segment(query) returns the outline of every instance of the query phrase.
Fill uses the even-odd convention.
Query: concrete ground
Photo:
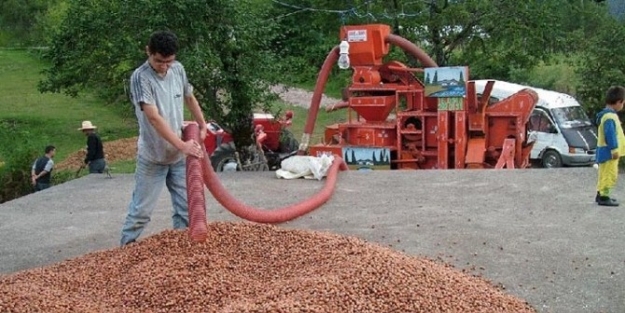
[[[553,170],[535,169],[507,171],[481,170],[344,172],[340,174],[335,194],[327,204],[308,215],[281,226],[286,227],[328,231],[355,236],[418,256],[441,260],[486,278],[503,287],[510,293],[525,299],[540,312],[624,312],[625,305],[625,205],[614,209],[594,205],[595,170],[591,168],[570,168]],[[118,247],[120,229],[134,183],[132,175],[114,175],[113,180],[100,175],[90,175],[62,185],[0,205],[0,273],[6,274],[50,264],[98,250]],[[275,179],[272,172],[256,173],[229,173],[221,175],[221,180],[231,193],[249,205],[267,208],[277,208],[305,199],[321,188],[323,182],[304,180],[287,181]],[[168,192],[164,190],[152,220],[142,238],[170,227]],[[218,205],[208,192],[208,218],[213,221],[240,220]],[[621,182],[615,194],[625,201],[625,189]]]

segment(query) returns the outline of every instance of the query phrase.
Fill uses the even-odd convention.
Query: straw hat
[[[80,130],[88,130],[94,129],[98,128],[94,125],[92,125],[91,121],[83,121],[82,123],[82,127],[77,129]]]

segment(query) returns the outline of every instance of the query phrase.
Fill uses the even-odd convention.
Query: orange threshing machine
[[[532,143],[528,142],[526,124],[538,98],[537,94],[531,90],[526,89],[498,102],[489,101],[492,82],[481,96],[476,93],[474,83],[470,81],[467,67],[440,67],[418,47],[403,38],[392,34],[389,25],[345,25],[340,32],[342,43],[330,52],[320,72],[300,147],[300,155],[307,151],[309,155],[334,154],[342,156],[351,168],[364,169],[453,169],[476,168],[523,168],[528,166]],[[353,72],[351,84],[345,89],[343,101],[327,110],[347,108],[347,122],[326,126],[323,141],[317,144],[309,145],[322,93],[331,69],[338,60],[340,68],[351,68]],[[419,61],[423,68],[411,68],[397,61],[383,61],[392,45],[399,47]]]

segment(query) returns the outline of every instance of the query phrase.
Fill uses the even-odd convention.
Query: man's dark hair
[[[625,99],[625,88],[621,86],[613,86],[608,89],[608,90],[606,94],[606,103],[610,105],[614,105],[615,104],[619,101],[624,101]]]
[[[150,54],[154,54],[159,53],[164,57],[168,57],[177,53],[179,47],[177,38],[175,34],[170,31],[165,30],[159,31],[153,33],[150,38],[148,44],[148,49]]]
[[[50,152],[55,149],[55,146],[51,145],[49,145],[45,147],[45,152],[46,154]]]

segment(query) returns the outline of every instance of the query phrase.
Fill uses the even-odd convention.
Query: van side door
[[[533,111],[528,122],[529,139],[536,141],[530,154],[530,159],[538,159],[540,156],[542,151],[550,147],[554,147],[557,143],[558,131],[555,124],[546,111],[540,108],[533,109]]]

